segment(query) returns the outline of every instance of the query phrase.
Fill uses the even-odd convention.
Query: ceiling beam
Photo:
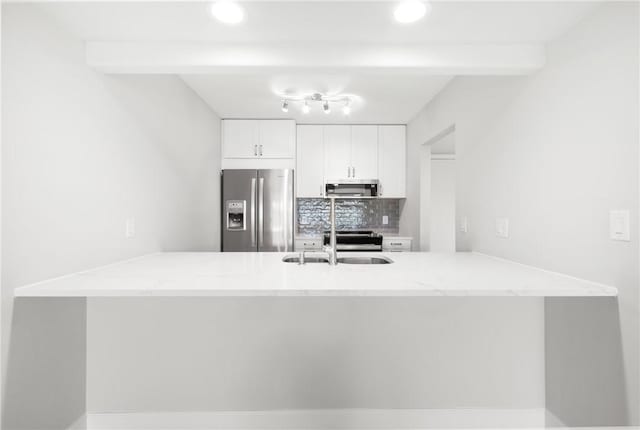
[[[532,73],[545,65],[545,49],[543,44],[473,44],[381,45],[320,43],[290,44],[249,44],[136,42],[86,42],[86,59],[89,66],[106,73],[147,73],[170,74],[209,73],[249,73],[267,70],[297,71],[364,70],[373,72],[382,71],[451,75],[520,75]]]
[[[240,3],[264,3],[279,2],[292,3],[341,2],[345,0],[235,0]],[[213,0],[135,0],[141,3],[159,3],[167,2],[176,3],[209,3]],[[0,3],[53,3],[60,2],[60,0],[0,0]],[[478,3],[488,1],[486,0],[432,0],[436,3],[460,3],[465,2]],[[350,0],[348,1],[359,3],[388,3],[393,0]],[[64,0],[68,3],[96,3],[103,2],[106,0]],[[531,0],[491,0],[500,3],[526,3],[531,2]],[[131,0],[108,0],[114,3],[124,3],[131,2]],[[537,2],[548,3],[556,2],[559,0],[536,0]],[[575,3],[583,2],[586,0],[563,0],[564,2]],[[635,2],[638,0],[619,0],[625,2]],[[597,2],[601,2],[606,0],[592,0]]]

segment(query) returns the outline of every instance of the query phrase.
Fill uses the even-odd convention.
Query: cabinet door
[[[295,158],[295,142],[296,136],[295,121],[291,120],[260,120],[260,129],[259,156],[265,158]]]
[[[352,126],[351,147],[351,152],[352,178],[361,179],[374,179],[378,178],[378,126],[372,125],[358,125]]]
[[[297,157],[296,170],[296,196],[300,198],[322,197],[324,194],[324,177],[323,162],[324,156],[323,133],[323,126],[317,125],[303,125],[297,127],[297,148],[296,153]]]
[[[326,180],[345,179],[350,178],[351,154],[351,126],[345,125],[332,125],[330,126],[324,126],[324,176]]]
[[[380,195],[384,198],[406,198],[406,126],[379,126],[378,157],[378,178],[380,182]]]
[[[223,158],[257,158],[259,142],[259,122],[256,120],[224,120],[222,123],[223,133],[222,152]]]

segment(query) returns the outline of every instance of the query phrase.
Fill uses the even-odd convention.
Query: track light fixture
[[[301,96],[293,96],[288,94],[282,100],[281,110],[285,113],[289,111],[289,103],[302,103],[301,112],[304,114],[310,114],[312,104],[316,103],[321,105],[324,113],[328,115],[331,111],[331,104],[337,103],[338,104],[342,104],[342,111],[344,115],[348,115],[351,113],[352,107],[351,109],[352,96],[342,95],[326,95],[319,93],[313,93],[313,94]]]

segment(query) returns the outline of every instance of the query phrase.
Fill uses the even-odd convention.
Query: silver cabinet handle
[[[257,148],[258,145],[256,145],[258,144],[254,145],[254,156],[257,156],[258,155]]]
[[[323,196],[324,195],[323,191],[323,187],[321,184],[320,189],[320,196]]]
[[[356,174],[355,166],[353,166],[352,169],[352,177],[355,178]]]
[[[259,146],[259,155],[262,156],[263,156],[263,146],[261,143]]]
[[[256,214],[256,178],[252,178],[251,181],[251,208],[250,206],[251,212],[250,216],[251,230],[251,243],[254,248],[256,245],[256,222],[255,218]]]
[[[264,178],[261,177],[259,180],[259,199],[260,199],[259,203],[258,212],[258,224],[259,236],[258,247],[263,246],[264,240]]]

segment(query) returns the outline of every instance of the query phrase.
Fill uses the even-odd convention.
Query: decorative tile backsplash
[[[399,199],[349,199],[336,201],[336,225],[338,230],[371,230],[384,233],[397,234],[399,230],[400,204]],[[328,200],[322,199],[306,199],[297,199],[297,229],[299,234],[318,234],[330,228],[329,219],[330,205]],[[384,215],[388,216],[388,224],[382,224]]]

